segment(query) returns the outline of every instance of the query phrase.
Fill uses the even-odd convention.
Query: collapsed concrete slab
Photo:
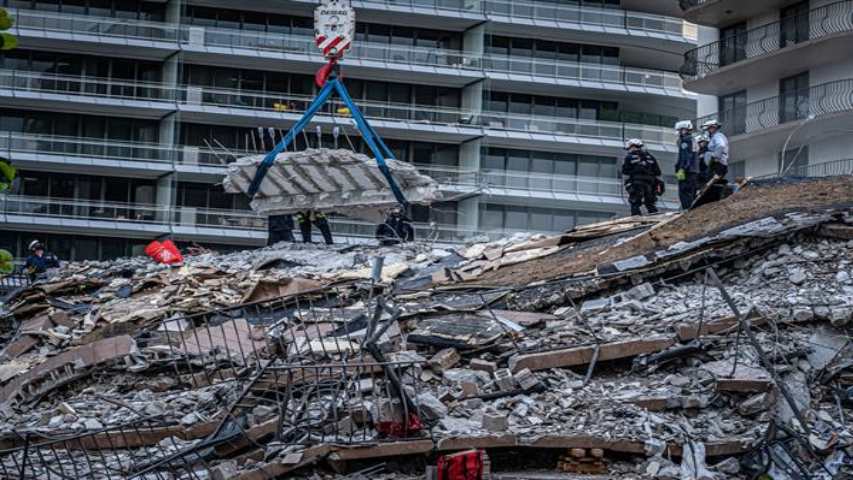
[[[381,209],[398,204],[375,160],[358,153],[341,149],[309,149],[304,151],[281,153],[268,172],[251,204],[252,208],[260,214],[269,215],[285,214],[308,210],[339,213],[372,221],[381,221]],[[428,204],[441,198],[438,183],[431,178],[420,173],[413,165],[391,159],[387,164],[394,178],[408,201],[417,204]],[[223,184],[228,193],[246,193],[264,157],[257,155],[243,158],[229,165]]]

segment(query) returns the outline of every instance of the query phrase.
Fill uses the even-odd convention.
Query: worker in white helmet
[[[703,124],[702,129],[707,132],[710,140],[708,145],[709,161],[709,172],[714,183],[708,190],[701,203],[702,204],[718,201],[725,197],[728,185],[726,178],[728,171],[729,158],[730,154],[729,147],[729,142],[725,134],[721,131],[722,125],[716,120],[711,120]]]
[[[729,142],[725,134],[721,131],[722,125],[716,120],[711,120],[703,124],[702,129],[707,132],[710,139],[708,150],[711,154],[711,159],[709,165],[712,174],[722,179],[726,177],[728,170],[730,152],[729,149]]]
[[[54,254],[46,253],[44,244],[38,240],[33,240],[29,245],[30,254],[26,261],[25,269],[30,278],[34,281],[45,275],[49,269],[61,267],[59,261]]]
[[[659,212],[656,206],[657,196],[663,193],[659,188],[661,172],[659,165],[654,156],[644,149],[644,143],[639,139],[631,139],[626,142],[627,153],[622,166],[622,172],[625,182],[625,188],[629,195],[629,201],[632,215],[642,215],[641,206],[645,206],[649,215]]]
[[[692,135],[693,129],[693,124],[689,121],[679,121],[675,126],[678,137],[677,141],[678,155],[675,167],[675,176],[678,181],[679,191],[679,199],[683,210],[689,209],[695,198],[697,190],[699,171],[700,173],[696,144]]]

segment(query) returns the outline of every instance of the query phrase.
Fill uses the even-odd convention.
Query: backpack
[[[437,466],[438,474],[438,480],[481,480],[483,475],[483,455],[481,451],[477,450],[470,450],[450,455],[444,455],[439,457]]]

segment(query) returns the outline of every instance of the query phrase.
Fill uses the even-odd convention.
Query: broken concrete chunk
[[[624,296],[629,299],[641,301],[653,296],[655,295],[655,290],[653,286],[649,283],[643,283],[627,291]]]
[[[481,359],[472,359],[469,365],[472,370],[482,371],[491,374],[493,374],[498,368],[496,363]]]
[[[527,369],[523,369],[515,374],[515,379],[521,389],[526,391],[530,390],[539,385],[539,380],[534,373]]]
[[[511,391],[516,389],[516,381],[512,373],[509,369],[500,369],[494,372],[494,379],[496,384],[500,390],[505,391]]]
[[[753,396],[738,405],[738,413],[745,416],[752,416],[767,410],[771,407],[775,397],[769,393],[762,393]]]
[[[438,351],[429,361],[431,367],[436,373],[441,373],[455,366],[461,359],[461,357],[457,350],[453,348],[449,348]]]
[[[797,269],[790,274],[788,278],[791,283],[798,286],[803,284],[808,278],[805,272],[801,269]]]
[[[509,420],[507,416],[503,415],[487,413],[483,415],[482,422],[482,428],[488,431],[498,433],[507,431],[509,427]]]
[[[430,392],[424,392],[416,397],[416,403],[427,420],[430,421],[438,420],[447,416],[448,412],[447,406]]]
[[[740,473],[741,468],[738,459],[730,457],[712,466],[713,469],[725,474],[730,475],[736,475]]]

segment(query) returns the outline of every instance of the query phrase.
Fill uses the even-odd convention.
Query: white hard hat
[[[639,147],[643,147],[644,145],[643,141],[639,139],[634,138],[634,139],[627,140],[625,148],[627,150],[631,148],[633,146]]]
[[[711,127],[720,128],[722,125],[715,119],[705,122],[702,126],[702,130],[706,130]]]
[[[692,131],[694,128],[692,122],[688,120],[684,121],[680,121],[675,124],[675,130],[680,130],[684,129]]]
[[[702,134],[700,135],[696,135],[695,139],[697,143],[702,142],[709,143],[710,141],[710,139],[707,134]]]
[[[38,248],[44,248],[43,244],[38,240],[33,240],[29,245],[29,250],[32,251],[36,250]]]

